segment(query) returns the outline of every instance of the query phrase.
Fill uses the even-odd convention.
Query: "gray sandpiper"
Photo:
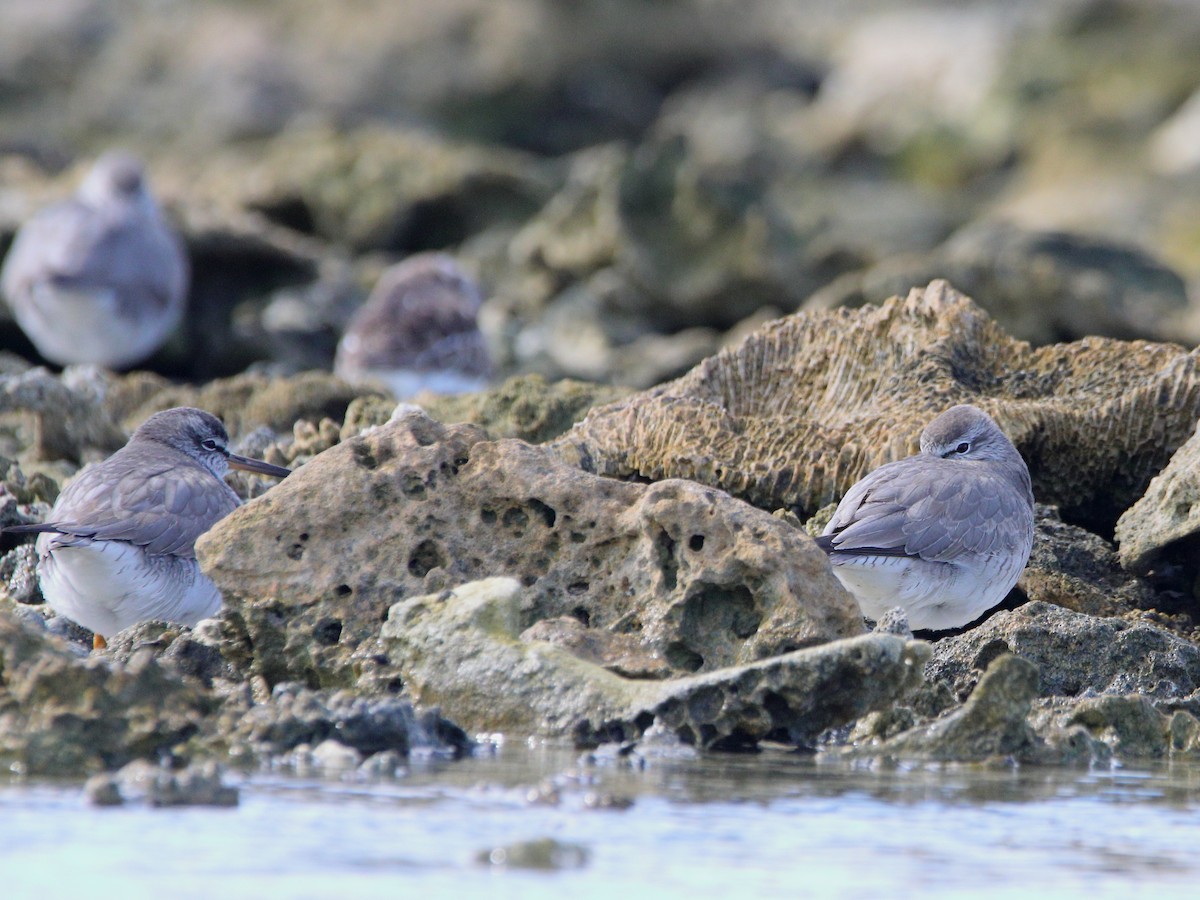
[[[913,629],[943,630],[965,626],[999,603],[1017,581],[1031,553],[1034,534],[1033,497],[1029,472],[1020,454],[990,416],[972,405],[957,405],[934,418],[921,433],[919,454],[880,466],[849,489],[817,542],[828,555],[835,575],[859,603],[866,617],[878,620],[890,607],[903,607]]]
[[[127,153],[114,150],[98,158],[74,196],[40,210],[21,227],[0,271],[0,287],[19,325],[45,359],[60,365],[89,364],[123,369],[144,360],[166,341],[183,316],[189,273],[187,259],[177,236],[168,228],[146,183],[142,163]]]
[[[45,600],[56,612],[94,632],[96,647],[105,647],[105,638],[140,621],[159,620],[191,625],[219,611],[223,600],[216,586],[201,570],[195,554],[195,540],[240,504],[239,496],[221,479],[230,468],[281,478],[291,473],[288,469],[229,452],[227,431],[217,417],[199,409],[180,407],[153,414],[134,433],[125,446],[103,462],[86,468],[62,490],[45,523],[7,527],[7,533],[37,533],[38,575]]]
[[[338,375],[352,382],[375,380],[386,384],[401,401],[424,389],[441,394],[477,391],[487,387],[492,375],[492,366],[483,334],[476,321],[483,299],[480,288],[452,257],[444,253],[420,253],[386,269],[363,306],[353,316],[338,346],[334,369]]]

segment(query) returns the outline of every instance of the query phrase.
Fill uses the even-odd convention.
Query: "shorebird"
[[[189,268],[181,243],[164,221],[147,186],[141,162],[125,152],[113,151],[98,158],[74,196],[40,210],[20,228],[0,272],[0,287],[18,323],[43,357],[59,365],[90,364],[122,369],[142,361],[163,344],[183,316]]]
[[[241,503],[236,493],[221,479],[230,468],[282,478],[291,473],[288,469],[229,452],[227,430],[216,417],[199,409],[180,407],[153,414],[134,432],[127,444],[108,459],[82,471],[61,493],[45,523],[7,527],[8,533],[37,533],[38,575],[45,601],[58,613],[95,633],[94,646],[104,648],[107,637],[140,621],[159,620],[191,625],[217,612],[223,600],[216,586],[201,570],[194,549],[196,539]]]
[[[1017,450],[989,415],[972,405],[958,405],[938,415],[921,434],[919,454],[880,466],[849,489],[817,542],[828,555],[836,577],[858,601],[866,618],[879,619],[890,607],[903,607],[913,629],[945,630],[968,624],[999,603],[1015,584],[1030,555],[1034,536],[1033,496],[1028,468]]]
[[[483,299],[480,289],[451,256],[443,253],[421,253],[385,270],[364,305],[356,312],[339,342],[334,365],[336,374],[350,381],[377,380],[388,386],[400,400],[424,390],[448,394],[486,389],[493,372],[485,341],[476,321]]]

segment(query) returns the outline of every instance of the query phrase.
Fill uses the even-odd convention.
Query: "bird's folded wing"
[[[859,484],[843,500],[823,536],[827,552],[890,556],[912,556],[933,561],[950,561],[964,553],[988,555],[1003,552],[1016,541],[1017,523],[1023,521],[1017,504],[1023,502],[1000,474],[952,465],[917,471],[909,467],[882,468]]]
[[[74,520],[53,521],[54,530],[68,538],[55,543],[70,544],[69,538],[125,541],[143,547],[152,554],[167,554],[193,558],[195,540],[238,505],[236,495],[207,471],[197,466],[165,466],[147,476],[130,471],[106,473],[114,479],[81,477],[68,486],[70,504],[67,508],[76,512]]]

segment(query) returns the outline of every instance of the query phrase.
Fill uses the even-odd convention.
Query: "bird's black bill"
[[[228,459],[230,467],[235,469],[263,475],[282,478],[291,474],[291,470],[264,461],[230,453]]]

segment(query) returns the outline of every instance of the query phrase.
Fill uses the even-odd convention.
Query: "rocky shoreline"
[[[233,475],[244,505],[199,542],[200,561],[227,598],[224,612],[192,629],[144,622],[89,656],[86,633],[44,608],[31,543],[0,535],[0,761],[27,775],[90,777],[93,802],[231,803],[217,767],[388,775],[414,756],[471,753],[472,735],[499,731],[604,747],[737,751],[777,742],[828,757],[1089,764],[1200,753],[1200,492],[1194,459],[1200,450],[1200,290],[1198,106],[1200,18],[1189,5],[1090,0],[915,8],[910,4],[680,3],[459,0],[443,4],[190,4],[163,18],[131,3],[73,0],[38,8],[0,0],[0,254],[35,210],[73,190],[90,157],[117,144],[139,153],[193,271],[185,326],[138,372],[42,368],[7,309],[0,309],[0,526],[41,522],[67,479],[115,450],[154,411],[191,404],[222,417],[239,451],[295,470],[283,484]],[[958,402],[977,403],[999,422],[1028,463],[1038,503],[1035,550],[1018,586],[998,609],[960,634],[914,634],[897,618],[870,632],[810,538],[848,487],[879,463],[914,451],[921,423]],[[329,374],[337,341],[385,268],[427,250],[448,251],[486,290],[478,324],[501,378],[481,394],[399,399]]]
[[[686,450],[662,455],[692,479],[658,469],[657,480],[593,474],[605,452],[590,445],[611,417],[666,404],[681,422],[684,410],[707,402],[731,433],[751,439],[757,381],[728,382],[722,407],[703,399],[701,380],[785,333],[798,359],[847,330],[846,314],[812,311],[779,321],[673,383],[612,401],[603,389],[524,376],[476,398],[427,398],[427,408],[402,404],[315,372],[277,380],[244,375],[188,390],[148,376],[31,370],[4,375],[6,459],[3,523],[36,522],[78,463],[105,455],[121,432],[155,410],[187,400],[226,415],[236,443],[295,471],[284,483],[234,482],[249,501],[200,540],[198,558],[226,596],[226,609],[193,629],[145,622],[115,637],[108,650],[87,654],[82,632],[41,606],[29,544],[9,547],[0,564],[8,586],[0,617],[0,754],[19,772],[83,777],[143,760],[328,771],[396,769],[409,753],[469,753],[472,733],[496,732],[572,740],[580,747],[636,742],[646,733],[706,750],[747,750],[769,740],[840,756],[904,759],[1084,763],[1200,753],[1200,635],[1192,618],[1188,470],[1169,458],[1194,452],[1183,422],[1197,416],[1192,356],[1171,345],[1084,341],[1040,350],[1079,375],[1084,388],[1040,401],[1035,383],[1007,360],[1008,381],[985,373],[1010,340],[968,299],[936,282],[922,291],[853,313],[849,320],[910,317],[932,331],[879,377],[902,387],[910,375],[927,388],[928,398],[896,390],[920,409],[972,392],[1025,450],[1036,486],[1068,485],[1077,523],[1062,522],[1059,507],[1039,506],[1035,553],[1015,592],[997,612],[957,635],[912,635],[903,621],[885,622],[871,635],[798,519],[799,502],[770,514],[723,490],[735,470],[720,439],[702,455],[685,427]],[[795,466],[778,482],[742,479],[742,493],[755,498],[762,483],[782,485],[779,497],[821,497],[874,463],[870,454],[851,450],[831,466]],[[817,459],[842,432],[797,396],[782,425],[795,459]],[[1105,407],[1106,382],[1087,375],[1097,352],[1105,363],[1146,364],[1115,399],[1126,421],[1160,437],[1113,442]],[[1119,536],[1137,534],[1135,559],[1077,522],[1106,520],[1113,472],[1123,473],[1124,490],[1144,493],[1115,526]],[[929,374],[944,325],[966,315],[977,324],[942,383]],[[914,437],[899,423],[920,418],[880,395],[846,417],[864,427],[874,414],[904,449]],[[51,436],[51,418],[72,422],[69,441]],[[445,424],[433,418],[440,407],[475,423]],[[1149,398],[1162,397],[1165,377],[1176,400],[1166,408]],[[1107,502],[1089,502],[1083,484]],[[196,776],[202,797],[212,780]]]

